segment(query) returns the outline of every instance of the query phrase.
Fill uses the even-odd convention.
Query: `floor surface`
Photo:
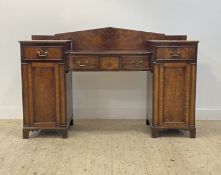
[[[168,131],[161,133],[159,138],[150,138],[150,129],[145,124],[144,120],[76,120],[74,127],[70,127],[68,139],[62,139],[56,132],[48,131],[31,133],[31,138],[23,141],[21,132],[22,128],[22,120],[0,120],[0,175],[81,175],[221,175],[221,121],[197,121],[197,138],[193,139],[189,138],[189,132],[183,131]]]

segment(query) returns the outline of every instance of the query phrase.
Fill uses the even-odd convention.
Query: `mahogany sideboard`
[[[73,124],[72,74],[72,71],[147,71],[148,76],[147,80],[147,115],[146,124],[151,126],[151,136],[156,139],[160,130],[171,129],[181,129],[190,131],[189,137],[196,138],[195,117],[196,75],[198,41],[188,41],[186,35],[167,35],[163,34],[115,28],[105,28],[65,33],[50,35],[32,35],[32,40],[26,41],[20,41],[23,103],[23,139],[29,138],[29,131],[45,129],[51,129],[62,133],[62,138],[67,138],[68,134],[68,127]]]

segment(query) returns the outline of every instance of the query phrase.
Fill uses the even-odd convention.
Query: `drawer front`
[[[26,60],[62,60],[64,54],[63,51],[63,47],[61,46],[46,47],[36,46],[26,46],[24,47],[23,48],[23,59]]]
[[[195,47],[157,47],[156,52],[156,58],[159,59],[196,59],[196,51]]]
[[[68,59],[68,63],[69,69],[74,70],[94,70],[98,69],[98,57],[96,56],[88,56],[82,55],[84,56],[70,56]]]
[[[105,70],[116,70],[120,69],[120,61],[119,57],[111,56],[102,56],[104,57],[100,57],[100,69]]]
[[[148,56],[140,56],[134,55],[136,56],[122,56],[122,69],[140,70],[143,70],[150,69],[150,59],[149,61]]]

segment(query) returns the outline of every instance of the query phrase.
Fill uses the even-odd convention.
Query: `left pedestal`
[[[33,41],[21,41],[21,58],[22,80],[23,102],[23,138],[25,139],[29,138],[29,131],[39,130],[43,129],[60,131],[62,134],[62,138],[67,138],[67,130],[73,118],[72,103],[72,82],[71,72],[67,72],[65,69],[65,51],[71,49],[71,45],[70,41],[65,40],[57,41],[46,41],[48,40],[37,41],[31,40]]]

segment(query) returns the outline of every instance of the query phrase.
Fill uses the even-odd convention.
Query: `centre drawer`
[[[119,70],[120,68],[120,60],[119,56],[100,56],[100,69],[103,70]]]
[[[122,69],[129,70],[127,69],[136,70],[145,70],[150,69],[150,60],[148,59],[148,55],[131,55],[129,56],[122,56]]]
[[[69,56],[68,61],[68,68],[72,70],[94,70],[98,69],[98,56],[92,55],[72,55],[74,56]]]

